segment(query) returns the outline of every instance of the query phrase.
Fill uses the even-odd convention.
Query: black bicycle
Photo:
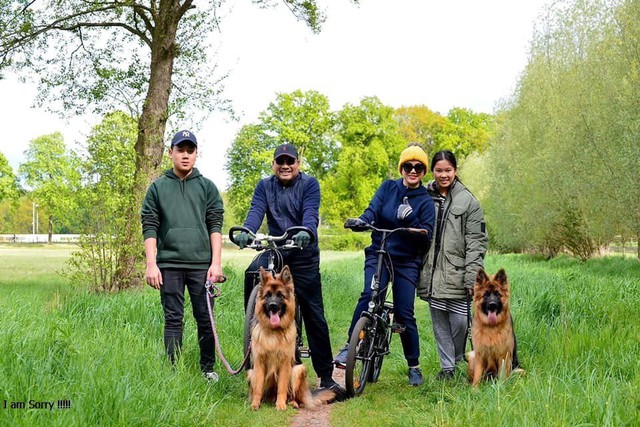
[[[251,232],[247,227],[235,226],[229,230],[229,239],[238,246],[235,236],[240,232],[244,232],[250,235],[252,242],[245,247],[259,252],[251,262],[255,261],[264,256],[268,257],[266,270],[274,275],[279,273],[284,266],[281,250],[301,249],[301,247],[295,244],[291,237],[301,231],[307,232],[311,238],[311,245],[314,241],[315,236],[307,227],[297,226],[288,228],[282,236],[274,236]],[[253,288],[249,297],[245,313],[244,338],[244,352],[245,356],[250,351],[251,335],[251,330],[256,321],[255,316],[255,308],[260,282],[260,270],[253,270],[246,273],[253,276]],[[296,310],[295,319],[297,328],[296,349],[296,359],[311,357],[309,348],[304,346],[303,329],[303,321],[299,306],[296,299]],[[246,358],[245,369],[251,368],[252,364],[251,357]]]
[[[382,233],[381,246],[377,251],[377,267],[371,283],[371,295],[367,310],[363,312],[355,325],[349,341],[345,376],[346,388],[350,396],[359,396],[364,390],[367,382],[377,382],[381,372],[384,357],[389,354],[392,333],[402,333],[405,329],[404,325],[394,323],[393,303],[386,299],[388,285],[394,281],[393,268],[390,256],[386,250],[388,238],[396,232],[422,232],[421,230],[410,228],[399,228],[390,230],[378,228],[371,224],[348,227],[354,231],[370,231]],[[381,279],[384,267],[389,272],[389,282],[382,284]]]

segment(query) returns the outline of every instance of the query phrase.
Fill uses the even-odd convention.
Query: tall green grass
[[[163,324],[158,292],[151,289],[108,295],[93,294],[70,286],[58,273],[69,253],[52,248],[0,249],[0,425],[214,425],[229,426],[286,425],[297,411],[276,412],[269,404],[256,413],[249,408],[244,376],[231,376],[219,365],[220,382],[209,384],[199,374],[195,325],[187,302],[183,356],[175,368],[163,356],[162,333]],[[580,262],[564,257],[551,261],[520,255],[487,257],[487,270],[492,273],[504,266],[512,283],[512,300],[520,359],[528,374],[505,381],[488,383],[473,391],[466,381],[463,363],[453,381],[442,383],[433,379],[439,368],[426,302],[415,302],[421,339],[421,362],[426,381],[422,387],[409,388],[399,339],[394,337],[391,356],[386,357],[379,383],[368,385],[362,397],[334,405],[330,421],[333,426],[364,424],[373,426],[442,425],[510,426],[515,425],[640,425],[640,341],[640,267],[636,260],[616,257]],[[351,315],[362,286],[362,253],[323,253],[322,271],[325,305],[334,351],[344,344]],[[242,358],[242,273],[250,258],[248,251],[229,251],[224,254],[225,272],[230,279],[222,286],[222,296],[216,300],[216,322],[224,354],[236,366]],[[53,401],[71,399],[71,409],[4,409],[4,402]]]

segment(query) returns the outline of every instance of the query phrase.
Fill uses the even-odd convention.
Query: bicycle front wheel
[[[254,286],[248,300],[247,306],[245,314],[244,337],[244,356],[250,351],[251,336],[251,332],[254,321],[255,313],[255,308],[259,286]],[[245,369],[250,369],[252,366],[252,362],[251,357],[248,357],[244,366]]]
[[[351,335],[349,343],[345,376],[346,389],[350,396],[358,396],[363,392],[369,377],[369,373],[374,355],[375,330],[372,326],[372,319],[365,317],[361,317],[357,322]]]
[[[368,378],[370,382],[377,382],[379,378],[382,368],[384,357],[386,353],[381,351],[380,352],[376,351],[376,353],[371,364],[370,374]],[[375,345],[379,349],[388,349],[390,344],[391,334],[390,330],[386,330],[384,334],[378,334],[379,342]]]

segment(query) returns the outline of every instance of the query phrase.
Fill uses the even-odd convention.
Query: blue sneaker
[[[409,385],[414,386],[419,386],[423,384],[424,382],[422,374],[420,369],[416,367],[412,368],[409,368],[409,374],[408,372],[409,380]]]
[[[343,347],[343,348],[337,355],[334,360],[334,362],[335,366],[339,368],[344,369],[346,368],[347,359],[348,351],[348,344]]]

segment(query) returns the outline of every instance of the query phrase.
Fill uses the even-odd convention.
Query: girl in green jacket
[[[436,222],[433,242],[425,258],[417,294],[429,303],[433,328],[440,360],[441,370],[437,375],[437,379],[449,379],[453,377],[456,364],[463,360],[468,329],[469,306],[477,271],[481,267],[487,250],[488,240],[483,214],[478,201],[457,177],[457,160],[451,151],[440,151],[434,155],[430,166],[435,180],[427,183],[427,189],[435,204],[436,212]]]

